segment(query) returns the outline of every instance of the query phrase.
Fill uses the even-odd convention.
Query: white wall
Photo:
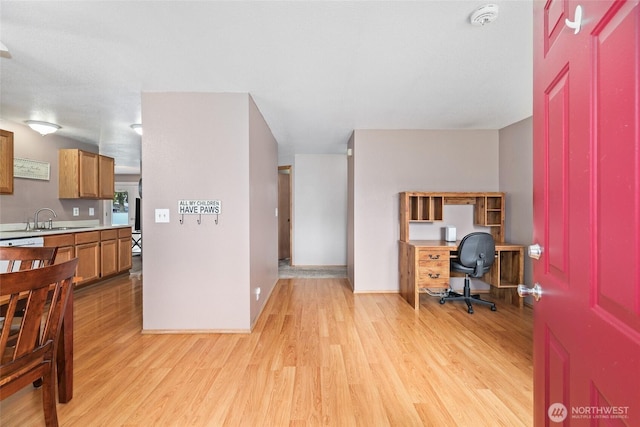
[[[293,257],[292,262],[296,265],[346,265],[347,255],[347,159],[346,155],[315,155],[297,154],[295,158],[293,169]]]
[[[277,154],[278,150],[277,143],[263,117],[250,96],[249,99],[249,145],[250,225],[250,311],[251,327],[255,324],[260,311],[266,302],[278,279],[278,224],[276,214],[278,198]],[[260,287],[260,298],[255,298],[255,290]]]
[[[471,131],[457,130],[356,130],[349,143],[353,151],[353,159],[349,161],[349,197],[353,198],[350,225],[349,235],[354,241],[347,246],[354,252],[349,254],[348,274],[355,292],[398,292],[399,191],[498,191],[499,184],[498,165],[498,131],[486,130]],[[435,224],[436,230],[451,222],[451,218],[445,216],[445,221]],[[468,219],[469,225],[473,220],[471,214]]]
[[[249,331],[251,323],[251,292],[250,273],[263,269],[256,274],[268,276],[269,267],[258,265],[272,263],[277,267],[277,253],[272,259],[252,260],[251,244],[263,238],[250,239],[251,200],[250,158],[257,170],[277,170],[276,153],[263,156],[262,160],[250,156],[250,135],[254,135],[250,125],[250,98],[248,94],[178,93],[142,93],[142,115],[145,131],[142,141],[142,217],[144,234],[143,275],[143,329],[147,331]],[[181,199],[216,199],[222,201],[222,213],[216,226],[213,216],[203,216],[201,225],[197,224],[197,216],[186,215],[181,226],[176,203]],[[154,211],[159,208],[170,209],[170,223],[154,223]],[[255,203],[266,205],[265,211],[277,202],[259,200]],[[266,166],[255,162],[273,163]],[[262,252],[257,250],[254,254],[259,257]],[[277,176],[273,173],[275,187]]]
[[[533,146],[532,119],[531,117],[499,130],[500,143],[499,154],[499,173],[500,191],[507,192],[506,202],[505,237],[507,241],[527,246],[532,243],[533,223]],[[531,260],[525,255],[525,283],[532,287],[532,269]]]

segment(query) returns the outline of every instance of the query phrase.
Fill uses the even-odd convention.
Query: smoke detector
[[[470,16],[470,24],[477,26],[482,26],[488,23],[490,23],[497,19],[499,9],[497,4],[487,4],[476,9]]]

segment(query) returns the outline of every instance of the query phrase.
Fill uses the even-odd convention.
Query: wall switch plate
[[[79,216],[79,207],[73,207],[73,216]]]
[[[170,221],[170,210],[168,209],[155,209],[155,222],[158,223],[169,223]]]
[[[95,214],[95,209],[92,207],[90,207],[89,210],[89,216],[94,216]]]

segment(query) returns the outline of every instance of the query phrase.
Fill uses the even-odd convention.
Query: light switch
[[[169,223],[170,221],[170,210],[168,209],[155,209],[155,222],[158,223]]]
[[[89,210],[89,216],[94,216],[95,214],[95,209],[92,207],[90,207]]]

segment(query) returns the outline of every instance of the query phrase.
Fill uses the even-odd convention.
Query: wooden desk
[[[411,240],[407,242],[399,240],[399,271],[400,293],[415,310],[419,308],[419,293],[426,293],[426,289],[441,290],[448,289],[450,285],[450,260],[452,256],[456,256],[459,242],[448,242],[441,240]],[[491,270],[481,279],[491,285],[491,294],[522,306],[524,300],[517,296],[516,289],[519,284],[524,282],[524,246],[501,242],[496,242],[496,259]]]

